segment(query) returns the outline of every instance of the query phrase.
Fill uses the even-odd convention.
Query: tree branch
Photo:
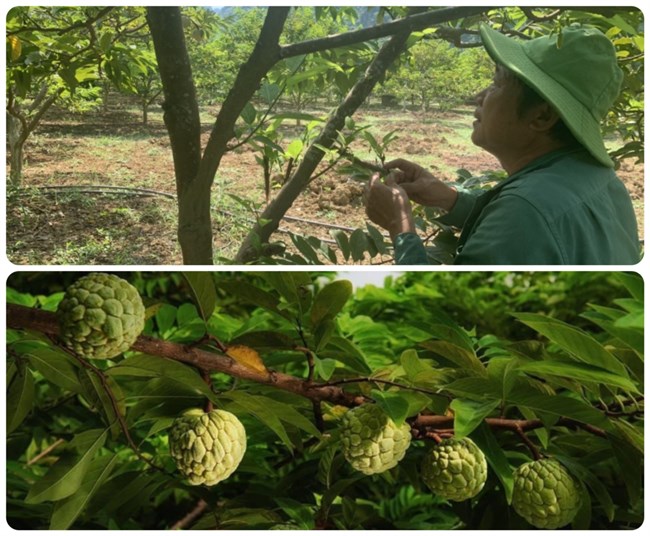
[[[481,14],[495,8],[484,6],[479,7],[447,7],[408,16],[399,20],[371,27],[284,46],[280,47],[280,55],[282,59],[286,58],[359,43],[390,36],[400,33],[421,30],[443,22]]]
[[[282,373],[271,371],[260,372],[239,363],[217,350],[208,351],[181,344],[161,340],[146,336],[140,336],[132,346],[132,350],[138,351],[154,356],[171,359],[192,365],[202,370],[222,372],[234,377],[276,387],[315,401],[327,401],[334,404],[349,406],[356,406],[368,401],[364,396],[344,392],[341,388],[317,383],[310,383],[302,379]],[[7,303],[7,327],[13,329],[26,329],[35,330],[48,335],[58,336],[59,328],[55,313]]]
[[[275,387],[309,399],[316,403],[325,401],[333,404],[354,407],[369,401],[364,396],[346,392],[340,387],[331,383],[313,383],[283,373],[272,371],[260,372],[238,363],[229,357],[217,351],[206,351],[194,347],[144,336],[140,336],[130,349],[154,356],[171,359],[192,365],[203,371],[219,371],[234,377]],[[34,330],[50,336],[58,336],[59,328],[55,313],[14,304],[7,304],[7,328]],[[409,421],[414,429],[421,430],[424,437],[431,432],[446,436],[454,425],[454,417],[450,415],[419,415]],[[513,419],[488,417],[483,421],[492,428],[509,430],[519,433],[544,427],[544,423],[539,419]],[[580,429],[606,439],[607,434],[603,429],[562,416],[557,422],[557,426],[563,426],[574,429]],[[401,388],[412,390],[415,388],[400,385]]]

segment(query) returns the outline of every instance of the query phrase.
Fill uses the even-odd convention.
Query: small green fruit
[[[516,512],[532,525],[541,529],[554,529],[562,527],[571,522],[580,508],[580,485],[561,463],[554,459],[542,459],[523,464],[514,472],[514,485],[512,501],[512,505]]]
[[[81,278],[67,288],[64,297],[58,306],[57,313],[60,329],[60,338],[65,346],[84,357],[98,359],[110,359],[129,349],[143,330],[145,321],[145,308],[141,298],[136,289],[126,281],[114,275],[99,273],[92,273]]]
[[[487,478],[487,463],[484,454],[470,438],[449,438],[434,446],[425,456],[422,467],[422,477],[425,483],[433,493],[451,501],[464,501],[477,495],[483,487]]]
[[[185,412],[173,422],[169,434],[170,451],[180,472],[186,477],[191,485],[214,485],[230,476],[238,468],[246,450],[246,433],[244,427],[234,414],[223,410],[213,410],[207,413],[200,409],[192,409]]]
[[[407,423],[397,426],[379,406],[372,404],[365,404],[346,412],[342,419],[340,433],[343,455],[354,469],[368,475],[380,473],[395,467],[403,458],[410,444],[411,438],[410,427]]]

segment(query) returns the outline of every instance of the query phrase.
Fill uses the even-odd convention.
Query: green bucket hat
[[[483,44],[494,61],[503,65],[533,88],[555,108],[577,140],[600,162],[607,167],[615,166],[604,145],[600,125],[620,92],[623,74],[617,63],[615,48],[609,39],[597,29],[577,26],[570,26],[563,29],[558,40],[558,34],[536,38],[528,41],[519,41],[504,35],[483,24],[480,29]]]

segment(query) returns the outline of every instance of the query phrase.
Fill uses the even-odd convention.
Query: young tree
[[[25,144],[49,109],[63,98],[74,104],[75,99],[83,99],[83,88],[97,86],[103,75],[119,85],[126,84],[126,78],[132,73],[146,68],[146,57],[140,57],[140,48],[124,44],[130,39],[140,39],[144,23],[142,8],[81,7],[51,7],[14,7],[7,13],[7,38],[8,50],[6,87],[7,135],[10,154],[10,181],[15,186],[21,186]]]
[[[354,289],[350,281],[325,272],[222,273],[16,273],[9,278],[7,292],[7,521],[13,529],[300,529],[513,529],[571,527],[577,529],[634,529],[643,523],[643,282],[640,275],[602,272],[470,273],[414,272],[376,287]]]

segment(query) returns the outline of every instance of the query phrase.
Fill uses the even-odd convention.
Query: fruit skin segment
[[[186,411],[172,423],[169,435],[170,452],[179,470],[188,480],[191,485],[214,485],[229,477],[237,468],[242,460],[246,450],[246,434],[244,426],[234,414],[223,410],[213,410],[206,413],[199,408]]]
[[[60,337],[65,346],[83,357],[97,359],[110,359],[129,349],[144,329],[145,319],[145,308],[138,292],[130,283],[112,274],[92,273],[81,278],[67,288],[64,297],[58,306],[57,313],[60,329]]]
[[[342,419],[340,431],[342,450],[345,458],[354,469],[367,475],[378,474],[393,468],[403,459],[411,441],[410,427],[406,422],[399,426],[395,424],[385,412],[377,405],[368,403],[346,412]]]
[[[444,440],[429,451],[425,456],[422,466],[422,478],[429,489],[435,494],[452,501],[464,501],[477,495],[483,487],[487,479],[487,463],[484,454],[470,438],[450,438]]]
[[[543,459],[522,464],[514,473],[514,487],[512,501],[512,505],[516,512],[533,526],[543,529],[554,529],[562,527],[571,522],[579,510],[581,492],[579,484],[564,467],[556,459]]]

